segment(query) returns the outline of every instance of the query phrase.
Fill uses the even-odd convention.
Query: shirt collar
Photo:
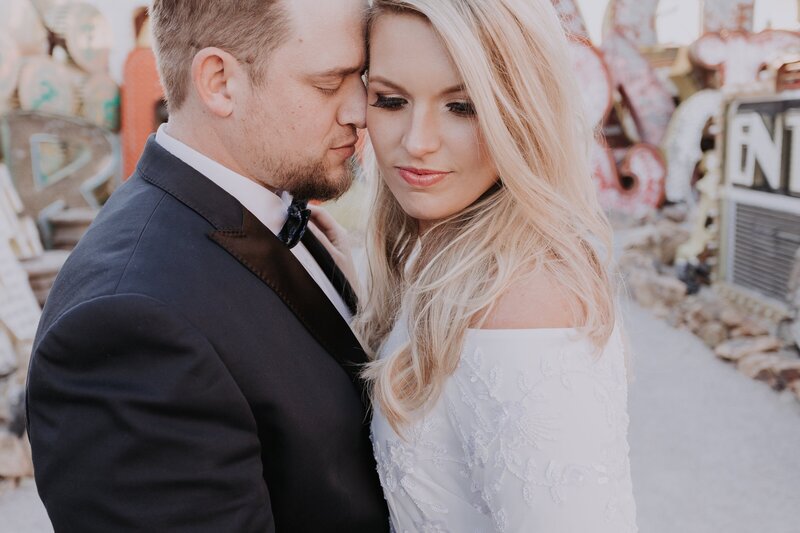
[[[279,196],[265,187],[231,170],[180,141],[169,135],[166,131],[167,124],[161,124],[156,134],[156,142],[173,155],[199,172],[224,190],[238,201],[272,232],[277,235],[285,223],[287,216],[287,209],[292,199],[289,193],[284,192]]]

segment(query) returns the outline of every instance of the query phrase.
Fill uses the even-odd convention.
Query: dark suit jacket
[[[38,489],[57,532],[210,532],[387,532],[389,519],[369,441],[365,401],[355,367],[366,357],[345,321],[287,248],[233,197],[159,146],[151,136],[135,174],[109,200],[60,273],[43,312],[29,372],[28,398],[29,432]],[[352,305],[352,292],[330,257],[308,231],[304,242],[337,287]]]

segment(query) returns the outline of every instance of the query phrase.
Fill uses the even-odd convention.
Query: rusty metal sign
[[[575,0],[551,0],[561,19],[563,27],[568,34],[586,39],[590,39],[585,22],[578,6]]]
[[[636,47],[651,47],[658,44],[656,28],[656,17],[659,0],[611,0],[608,5],[605,18],[603,31],[604,39],[614,35],[621,35]]]
[[[692,180],[696,167],[702,158],[701,143],[704,130],[709,121],[722,113],[723,96],[720,90],[706,89],[693,95],[678,107],[670,122],[662,147],[666,155],[668,170],[665,187],[667,199],[673,202],[692,201]]]
[[[703,32],[741,31],[752,32],[754,28],[754,8],[755,0],[706,0],[703,4]]]
[[[602,48],[614,82],[623,94],[632,114],[641,138],[644,142],[656,145],[660,144],[675,108],[671,93],[655,73],[649,64],[632,43],[620,34],[611,34],[605,39]]]
[[[725,133],[724,198],[723,222],[724,237],[721,243],[723,262],[722,273],[725,281],[757,292],[765,296],[787,304],[789,296],[789,280],[800,245],[800,92],[773,97],[743,98],[732,101],[726,115]]]
[[[751,85],[759,79],[759,74],[767,64],[789,51],[800,50],[800,33],[782,30],[766,30],[757,34],[752,34],[741,32],[712,33],[706,34],[692,44],[690,51],[692,61],[706,69],[718,71],[722,87],[734,87]]]

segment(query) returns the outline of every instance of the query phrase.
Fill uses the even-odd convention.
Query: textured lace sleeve
[[[495,531],[508,532],[539,531],[554,533],[626,533],[636,531],[627,439],[627,385],[622,343],[616,331],[602,354],[594,352],[587,341],[577,340],[566,333],[572,330],[530,330],[517,332],[471,331],[455,383],[460,393],[449,398],[448,414],[460,437],[466,456],[464,475],[469,476],[474,496],[473,505],[484,506],[483,512],[491,517]]]

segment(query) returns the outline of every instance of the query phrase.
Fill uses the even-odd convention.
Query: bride
[[[571,71],[568,44],[550,0],[374,0],[370,15],[366,173],[377,186],[368,238],[369,284],[355,328],[374,359],[362,373],[371,388],[374,411],[371,437],[395,532],[636,532],[627,440],[627,385],[622,336],[610,272],[610,227],[595,198],[588,153],[592,134],[581,113],[582,99]],[[330,232],[330,219],[319,224]]]

